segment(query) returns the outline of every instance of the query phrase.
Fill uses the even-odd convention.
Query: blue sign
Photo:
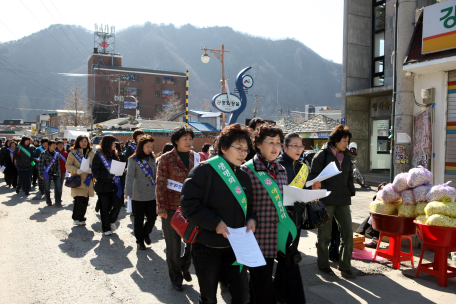
[[[341,118],[341,124],[344,125],[346,124],[346,120],[345,117],[343,118]]]

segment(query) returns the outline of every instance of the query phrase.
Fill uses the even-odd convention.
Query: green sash
[[[20,145],[18,145],[18,148],[22,151],[30,158],[31,158],[31,153],[26,149],[22,146]],[[34,166],[35,166],[35,163],[32,159],[31,165]]]
[[[217,156],[206,161],[214,168],[214,169],[219,175],[229,188],[240,205],[244,213],[246,219],[247,205],[247,199],[244,191],[231,168],[223,157]],[[239,263],[236,260],[232,265],[240,265],[240,273],[244,265]]]
[[[297,230],[295,225],[288,215],[287,211],[285,208],[280,190],[273,178],[263,171],[259,172],[256,171],[253,164],[253,159],[248,162],[244,164],[250,168],[261,182],[267,191],[273,203],[277,210],[279,219],[278,230],[277,250],[282,252],[282,253],[286,254],[286,245],[289,232],[293,236],[293,242],[297,235]]]

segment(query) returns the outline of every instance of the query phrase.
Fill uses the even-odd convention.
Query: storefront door
[[[372,121],[370,139],[370,156],[371,170],[389,170],[391,162],[390,147],[390,142],[388,138],[389,135],[390,121],[389,119],[373,119]]]

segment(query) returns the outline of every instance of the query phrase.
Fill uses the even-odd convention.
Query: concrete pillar
[[[406,133],[413,139],[414,87],[414,82],[412,77],[408,77],[403,70],[403,61],[407,55],[408,47],[414,31],[416,0],[398,0],[399,4],[397,26],[397,51],[396,61],[397,79],[396,108],[395,137],[397,140],[397,133]],[[405,165],[399,164],[394,164],[394,174],[407,171],[411,168],[413,153],[413,145],[412,144],[404,144],[405,151],[410,163]]]

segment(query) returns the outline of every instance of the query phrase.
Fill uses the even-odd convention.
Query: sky
[[[324,58],[340,63],[342,62],[343,24],[343,0],[296,0],[286,1],[236,0],[226,1],[174,0],[120,1],[116,0],[106,1],[82,0],[73,1],[67,0],[4,0],[0,12],[0,43],[18,39],[36,32],[56,23],[79,25],[93,32],[95,23],[102,24],[114,25],[117,32],[125,28],[135,25],[142,25],[147,21],[158,24],[173,24],[177,27],[188,23],[198,27],[229,26],[235,30],[253,35],[277,39],[290,37],[302,42]]]

